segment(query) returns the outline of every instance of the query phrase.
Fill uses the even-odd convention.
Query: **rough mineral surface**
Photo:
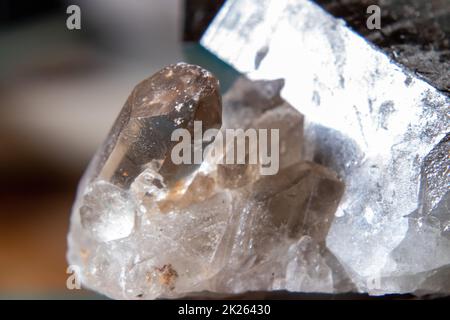
[[[450,96],[450,2],[446,0],[434,0],[430,1],[414,0],[315,0],[320,4],[330,13],[337,17],[342,18],[357,32],[392,55],[393,59],[413,70],[415,74],[423,78],[444,93]],[[377,5],[380,9],[380,29],[369,29],[366,24],[368,15],[367,8],[372,5]]]
[[[345,187],[334,172],[321,165],[303,160],[303,116],[279,96],[283,80],[252,82],[241,78],[224,98],[222,132],[228,128],[279,129],[279,172],[274,175],[260,175],[261,162],[240,164],[217,164],[217,158],[226,156],[230,149],[229,143],[223,154],[212,153],[218,140],[213,142],[201,166],[177,175],[172,174],[180,170],[173,163],[164,170],[170,148],[169,131],[183,124],[187,129],[191,120],[201,120],[208,127],[217,127],[221,120],[220,115],[221,106],[217,83],[210,73],[195,66],[179,64],[164,69],[137,86],[131,95],[105,143],[94,158],[81,183],[72,215],[68,257],[70,264],[78,266],[83,285],[114,298],[141,299],[184,296],[194,292],[239,293],[249,291],[282,290],[313,292],[334,292],[337,286],[349,288],[349,281],[336,259],[326,247],[325,240]]]

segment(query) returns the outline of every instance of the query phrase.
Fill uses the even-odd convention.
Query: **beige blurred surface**
[[[68,225],[68,212],[72,198],[70,194],[64,193],[50,193],[45,195],[22,197],[10,197],[1,201],[2,221],[0,228],[0,259],[1,263],[0,282],[0,287],[3,292],[16,293],[38,293],[42,291],[52,291],[65,290],[65,280],[67,276],[65,272],[66,265],[64,253],[66,248],[65,235]],[[28,216],[32,214],[32,219]]]

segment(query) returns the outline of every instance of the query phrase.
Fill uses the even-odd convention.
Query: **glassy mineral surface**
[[[83,285],[114,298],[138,299],[171,298],[185,296],[196,292],[235,293],[250,291],[282,290],[312,292],[332,292],[351,289],[351,282],[337,260],[327,248],[325,241],[345,186],[335,172],[319,164],[303,160],[303,116],[279,96],[284,80],[252,82],[243,78],[238,80],[223,100],[223,113],[217,80],[208,72],[200,67],[186,64],[177,64],[165,68],[137,86],[131,94],[104,144],[97,153],[81,181],[71,220],[68,259],[70,264],[76,265]],[[170,138],[171,132],[178,127],[193,131],[193,121],[202,121],[203,129],[220,128],[219,134],[229,129],[277,129],[279,133],[279,170],[274,175],[262,175],[260,169],[264,164],[259,156],[255,163],[232,164],[218,160],[231,152],[231,144],[225,142],[223,153],[215,153],[219,138],[211,143],[201,164],[179,167],[171,161],[170,153],[174,145]],[[248,149],[245,157],[250,159],[252,150]]]

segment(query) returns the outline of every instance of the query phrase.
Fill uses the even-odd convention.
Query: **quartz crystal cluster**
[[[333,171],[320,164],[304,160],[303,116],[279,96],[284,80],[260,81],[238,80],[223,99],[223,111],[217,80],[207,71],[197,66],[180,63],[165,68],[138,85],[131,94],[104,144],[95,155],[80,184],[71,219],[68,259],[70,264],[76,265],[83,285],[114,298],[139,299],[174,298],[200,292],[231,293],[278,290],[314,292],[335,292],[337,287],[351,291],[351,282],[337,260],[327,247],[325,241],[344,190],[344,184]],[[217,160],[229,153],[234,144],[226,144],[223,154],[214,154],[216,140],[209,145],[203,163],[195,165],[175,165],[170,156],[175,143],[169,138],[174,129],[181,128],[193,131],[193,121],[202,121],[203,128],[240,129],[279,129],[279,171],[273,175],[261,175],[260,163],[229,164]]]
[[[70,264],[77,266],[83,285],[112,297],[136,299],[171,298],[209,292],[229,294],[250,291],[280,290],[329,293],[364,292],[374,295],[398,293],[431,294],[450,294],[450,99],[443,91],[449,72],[437,64],[420,53],[419,63],[408,54],[392,59],[365,38],[360,36],[310,0],[227,0],[203,37],[202,45],[247,77],[238,80],[221,101],[217,79],[200,67],[184,64],[169,66],[137,86],[130,96],[104,144],[95,155],[80,184],[71,219],[68,258]],[[195,135],[195,121],[202,121],[203,130],[217,129],[218,135],[228,129],[279,129],[279,171],[273,175],[261,175],[263,163],[227,164],[217,160],[231,153],[232,145],[226,144],[222,154],[213,152],[220,140],[204,140]],[[176,146],[170,135],[176,129],[184,129],[193,134],[190,144],[194,152],[199,145],[207,150],[202,163],[178,165],[169,156]],[[431,63],[433,74],[424,82],[415,74]],[[395,27],[383,31],[383,38],[395,36]],[[446,44],[442,39],[441,56],[445,57]]]
[[[303,157],[333,169],[345,183],[345,190],[326,238],[326,246],[339,263],[329,267],[334,271],[341,266],[354,287],[349,290],[378,295],[394,293],[437,294],[450,294],[450,141],[450,105],[448,90],[450,75],[448,67],[448,1],[350,1],[268,0],[257,2],[250,0],[228,0],[207,30],[201,42],[207,49],[251,79],[285,79],[282,97],[305,115]],[[373,4],[380,5],[382,30],[366,29],[367,8]],[[334,284],[334,292],[346,292],[348,287]],[[346,25],[346,21],[364,35],[359,35]],[[376,46],[377,45],[392,53],[392,58]],[[342,16],[345,20],[335,18],[330,13]],[[422,74],[428,82],[424,82],[417,74]],[[323,4],[327,12],[315,2]]]

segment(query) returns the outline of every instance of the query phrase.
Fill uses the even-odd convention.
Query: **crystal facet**
[[[205,130],[209,128],[219,128],[221,124],[221,98],[217,79],[210,73],[202,68],[184,63],[180,63],[162,69],[151,77],[138,84],[130,95],[113,128],[105,144],[95,159],[95,173],[91,173],[91,177],[109,181],[115,185],[128,188],[135,176],[141,172],[141,166],[151,163],[161,166],[158,170],[165,179],[166,183],[188,172],[190,168],[179,166],[174,166],[169,155],[174,144],[170,138],[173,131],[178,128],[185,128],[192,132],[194,121],[201,120]]]

